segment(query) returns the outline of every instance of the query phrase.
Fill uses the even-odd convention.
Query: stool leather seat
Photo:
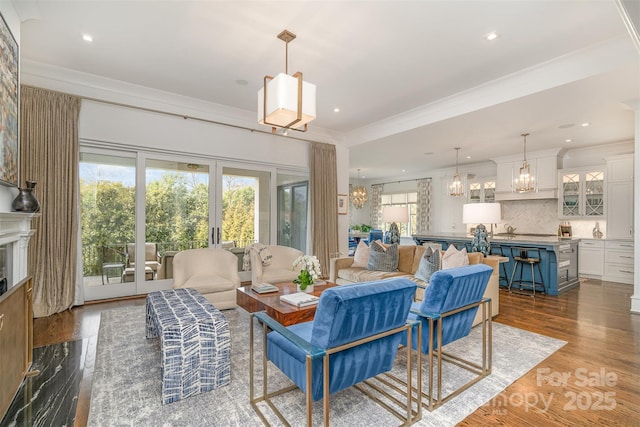
[[[514,265],[508,287],[508,291],[512,292],[513,285],[517,283],[519,293],[524,293],[528,290],[527,295],[535,296],[536,292],[545,293],[542,271],[540,265],[541,260],[539,248],[521,247],[512,247],[511,249]],[[523,270],[525,265],[530,266],[531,272],[531,280],[523,280]],[[514,280],[519,266],[520,268],[519,280]],[[536,273],[535,275],[536,266],[539,274],[539,281],[536,281]],[[528,286],[529,289],[524,289],[523,285]],[[536,288],[540,286],[542,290]]]

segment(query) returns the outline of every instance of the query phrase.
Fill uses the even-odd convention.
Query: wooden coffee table
[[[285,283],[273,284],[280,289],[279,292],[260,294],[251,290],[251,286],[244,286],[237,288],[236,299],[238,305],[249,312],[255,312],[264,310],[269,316],[275,319],[283,325],[287,326],[313,320],[317,305],[308,306],[299,308],[287,303],[281,302],[279,298],[281,295],[295,293],[297,292],[295,283]],[[314,290],[313,295],[320,296],[324,290],[339,285],[329,282],[323,285],[314,285]]]

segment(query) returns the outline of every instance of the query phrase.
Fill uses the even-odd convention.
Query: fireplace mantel
[[[27,275],[28,246],[30,238],[36,231],[30,227],[32,219],[41,215],[40,213],[0,212],[0,245],[4,245],[11,244],[11,276],[8,285],[9,289],[22,281]]]

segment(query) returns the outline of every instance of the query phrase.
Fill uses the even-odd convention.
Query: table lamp
[[[481,252],[486,257],[490,252],[490,246],[489,237],[493,235],[493,224],[501,221],[501,207],[500,203],[472,203],[463,205],[463,224],[477,224],[475,231],[474,238],[472,242],[472,252]],[[484,223],[491,224],[491,232],[488,234]]]
[[[398,227],[396,223],[404,223],[408,222],[408,211],[406,206],[383,206],[382,218],[384,222],[391,223],[388,233],[389,243],[391,244],[400,242],[400,233]]]

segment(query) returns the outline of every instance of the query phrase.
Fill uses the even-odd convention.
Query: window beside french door
[[[295,248],[305,252],[307,251],[307,234],[308,212],[308,181],[278,185],[278,244]]]
[[[410,236],[416,233],[417,225],[417,192],[411,192],[409,193],[402,193],[386,194],[382,195],[381,204],[381,209],[384,209],[384,206],[406,206],[408,210],[408,222],[406,223],[397,224],[399,228],[401,236]],[[391,224],[382,222],[382,226],[384,230],[388,230]]]

